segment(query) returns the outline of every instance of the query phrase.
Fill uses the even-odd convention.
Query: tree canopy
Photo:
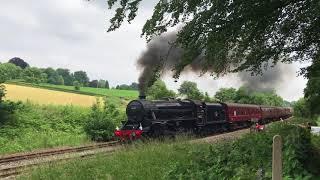
[[[154,9],[152,17],[146,21],[141,33],[149,40],[167,31],[169,27],[173,27],[182,24],[182,26],[178,33],[178,37],[176,41],[176,45],[183,48],[184,52],[180,62],[175,67],[175,76],[179,77],[181,71],[195,59],[200,55],[204,57],[201,63],[203,72],[209,72],[218,76],[231,72],[247,70],[255,74],[260,73],[267,63],[288,62],[314,60],[320,49],[320,2],[317,0],[272,0],[219,1],[199,0],[159,0]],[[141,0],[107,0],[109,8],[117,7],[115,10],[115,16],[110,19],[111,24],[108,31],[113,31],[120,27],[124,20],[130,22],[136,17]]]
[[[168,90],[164,82],[160,80],[158,80],[148,89],[147,93],[147,97],[151,99],[157,99],[168,98],[172,98],[176,97],[176,95],[172,90]]]
[[[179,94],[185,96],[190,99],[201,100],[205,97],[204,96],[203,93],[199,90],[196,83],[194,82],[188,81],[184,81],[181,85],[179,89],[178,88],[178,92],[181,93]]]
[[[222,88],[218,90],[215,95],[215,98],[221,102],[234,102],[236,98],[237,94],[237,90],[233,88]]]
[[[28,66],[29,68],[29,64],[22,59],[18,57],[15,57],[11,59],[10,58],[9,63],[15,64],[14,65],[18,66],[23,69],[27,68]]]
[[[319,58],[313,62],[313,64],[307,68],[306,67],[306,72],[305,77],[309,78],[308,79],[307,86],[304,91],[306,100],[307,103],[312,115],[319,114],[320,114],[320,105],[319,107],[320,99],[320,56],[319,54]]]

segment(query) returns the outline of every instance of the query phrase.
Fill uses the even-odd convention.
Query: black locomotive
[[[180,132],[191,132],[197,134],[204,135],[217,132],[228,131],[235,128],[250,126],[253,122],[266,122],[277,119],[290,117],[292,114],[292,108],[274,107],[270,107],[266,108],[266,106],[229,103],[208,103],[201,101],[187,99],[183,100],[170,98],[162,100],[150,101],[142,98],[140,99],[131,101],[127,106],[126,112],[128,120],[124,121],[121,129],[116,130],[115,135],[120,138],[138,138],[142,136],[157,137],[164,135],[173,135]]]

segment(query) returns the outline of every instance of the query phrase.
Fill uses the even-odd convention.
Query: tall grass
[[[99,179],[140,179],[138,180],[160,179],[177,163],[187,163],[189,160],[185,158],[190,151],[208,150],[209,145],[203,144],[199,145],[186,143],[186,142],[175,143],[169,142],[152,142],[145,144],[138,144],[133,147],[127,147],[120,151],[116,152],[111,156],[107,156],[99,155],[92,159],[87,160],[79,159],[63,164],[54,164],[40,168],[29,175],[21,178],[24,179],[72,179],[76,180]]]
[[[279,122],[269,126],[266,132],[248,134],[237,140],[212,145],[206,144],[191,144],[185,141],[175,142],[164,142],[166,143],[153,142],[145,144],[139,144],[133,147],[129,147],[117,152],[110,156],[97,156],[92,159],[78,159],[62,164],[53,164],[41,167],[28,175],[20,178],[25,179],[129,179],[210,179],[257,179],[257,173],[260,168],[264,170],[264,179],[271,179],[272,155],[272,137],[276,134],[280,134],[283,138],[284,145],[283,152],[283,171],[285,179],[317,179],[319,174],[316,170],[318,167],[316,163],[311,163],[311,159],[318,160],[309,156],[315,143],[319,143],[319,139],[315,142],[311,143],[310,138],[310,132],[298,126],[288,124]]]
[[[12,153],[15,152],[28,151],[40,148],[48,148],[58,146],[74,146],[90,142],[83,129],[84,124],[91,109],[82,107],[66,106],[39,105],[28,103],[24,103],[11,117],[3,121],[0,121],[0,154]]]

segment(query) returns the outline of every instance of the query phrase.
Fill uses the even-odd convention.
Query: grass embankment
[[[90,142],[90,141],[83,129],[83,125],[87,119],[90,112],[89,108],[70,106],[36,105],[29,103],[23,103],[16,109],[14,114],[8,116],[0,120],[0,154],[28,151],[41,148],[49,148],[59,146],[75,146]]]
[[[317,155],[320,137],[316,136],[311,136],[307,130],[297,126],[279,122],[271,125],[265,132],[259,133],[248,134],[237,140],[212,145],[204,144],[201,145],[184,142],[151,143],[138,145],[137,147],[125,149],[110,156],[98,156],[89,160],[76,160],[63,164],[55,164],[43,167],[22,178],[37,179],[256,179],[258,170],[261,169],[265,172],[263,176],[266,179],[271,179],[272,155],[272,137],[276,134],[280,134],[283,138],[284,145],[283,152],[284,165],[283,170],[285,179],[304,179],[319,178],[319,173],[314,167],[318,167],[317,161],[310,164],[310,159],[317,160],[312,155]]]

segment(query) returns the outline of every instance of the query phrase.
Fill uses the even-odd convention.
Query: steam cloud
[[[139,87],[140,95],[145,95],[145,91],[146,91],[156,72],[156,69],[160,67],[161,75],[173,70],[174,66],[180,62],[183,53],[183,49],[173,45],[177,38],[177,32],[169,32],[155,38],[147,44],[147,50],[141,54],[137,62],[138,67],[142,70],[139,79]],[[283,64],[277,64],[275,67],[271,68],[270,67],[263,71],[263,75],[253,76],[247,72],[242,72],[238,73],[238,77],[241,79],[241,84],[248,88],[249,91],[270,91],[274,89],[283,83],[287,77],[291,76],[292,77],[295,72],[292,68]],[[184,71],[189,71],[199,73],[201,70],[201,63],[202,57],[197,57],[190,66],[185,68]]]

